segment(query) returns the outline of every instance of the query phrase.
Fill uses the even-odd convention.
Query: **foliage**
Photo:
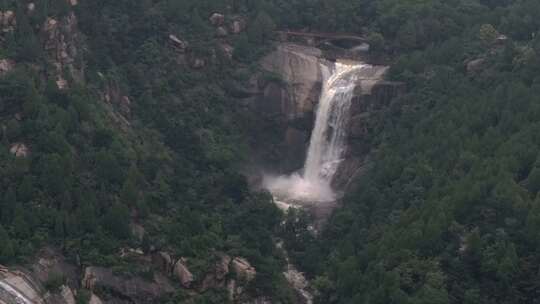
[[[289,240],[288,246],[299,259],[298,264],[313,277],[318,290],[317,303],[526,303],[535,298],[534,291],[540,286],[538,250],[538,194],[540,180],[538,166],[539,99],[537,41],[538,26],[533,19],[517,18],[532,14],[540,8],[540,3],[531,1],[411,1],[383,0],[363,2],[372,9],[350,10],[350,14],[360,14],[371,31],[382,35],[386,45],[398,52],[389,78],[407,83],[408,92],[379,114],[366,142],[378,148],[374,156],[372,169],[356,181],[357,190],[344,197],[344,206],[333,214],[320,239],[305,247],[305,238]],[[467,69],[467,63],[480,58],[485,64],[478,70]],[[313,265],[304,262],[304,256],[317,251]],[[297,227],[296,236],[301,236],[307,228]]]
[[[240,62],[216,54],[222,41],[217,40],[208,18],[215,11],[225,12],[229,1],[170,0],[150,1],[81,1],[74,7],[64,0],[48,0],[36,2],[34,12],[28,10],[29,1],[3,1],[4,9],[14,9],[18,23],[14,31],[2,33],[2,53],[16,60],[17,69],[0,78],[0,125],[3,129],[0,156],[0,240],[0,263],[24,263],[45,245],[61,247],[67,256],[79,256],[83,264],[128,268],[118,256],[121,248],[129,247],[166,250],[175,256],[184,256],[207,270],[214,252],[233,252],[244,256],[268,274],[250,287],[251,294],[272,293],[281,283],[279,259],[268,254],[273,247],[271,236],[281,216],[267,195],[251,193],[244,176],[237,172],[245,152],[234,99],[227,94],[225,84],[238,67],[253,63],[267,48],[275,26],[274,21],[262,8],[245,3],[236,5],[253,30],[230,36],[230,44],[240,46],[234,55]],[[77,18],[77,27],[72,28],[81,39],[73,46],[79,54],[85,74],[85,82],[70,77],[71,70],[56,71],[57,55],[45,48],[47,17],[57,21],[62,35],[71,35],[62,26],[70,18]],[[171,45],[169,33],[189,42],[186,62]],[[30,150],[28,157],[14,157],[8,150],[15,143],[24,143]],[[228,296],[220,291],[197,300],[201,303],[222,303]],[[134,237],[131,230],[135,222],[148,230],[142,241]],[[127,95],[131,101],[128,115],[117,108],[117,101]],[[59,89],[55,83],[59,72],[69,81],[69,89]],[[201,58],[206,66],[198,70],[191,67],[191,60]],[[52,279],[49,287],[55,289],[58,282]],[[88,300],[82,295],[78,301],[82,303]],[[63,37],[61,43],[72,43]],[[107,93],[110,103],[104,100]]]

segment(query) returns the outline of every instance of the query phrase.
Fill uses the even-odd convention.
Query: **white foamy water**
[[[312,132],[307,156],[302,173],[294,173],[288,176],[267,176],[264,181],[264,186],[280,201],[291,202],[309,202],[313,203],[335,201],[336,195],[331,186],[333,178],[342,160],[346,147],[347,126],[349,118],[349,111],[355,87],[362,70],[370,70],[372,66],[359,63],[343,63],[337,62],[331,67],[320,65],[323,77],[323,88],[317,109],[315,125]]]

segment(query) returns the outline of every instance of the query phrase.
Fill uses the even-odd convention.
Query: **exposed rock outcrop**
[[[163,296],[172,293],[175,289],[166,277],[156,273],[151,281],[144,280],[139,277],[127,277],[115,275],[111,269],[99,267],[87,267],[84,272],[84,276],[82,280],[82,286],[87,289],[92,291],[100,289],[108,290],[121,297],[129,299],[129,303],[153,303]]]
[[[274,173],[290,172],[301,168],[305,157],[309,135],[312,129],[315,107],[318,101],[322,86],[322,78],[321,65],[329,63],[322,56],[322,51],[316,48],[308,47],[288,43],[278,45],[275,51],[263,58],[260,64],[264,72],[252,78],[252,88],[244,91],[255,92],[248,97],[249,103],[249,111],[257,116],[257,120],[265,123],[257,125],[262,129],[253,130],[253,136],[257,147],[265,146],[263,150],[254,153],[259,159],[255,162],[265,164],[272,164]]]
[[[69,286],[65,285],[60,286],[59,290],[47,291],[44,288],[41,282],[30,272],[20,268],[16,270],[0,266],[0,303],[13,304],[75,304],[75,298],[73,290]]]
[[[28,4],[27,7],[27,12],[30,14],[34,12],[36,5],[35,7],[35,3],[32,2]]]
[[[281,100],[281,112],[290,120],[303,117],[312,114],[320,93],[322,80],[322,75],[320,65],[325,63],[325,59],[321,59],[322,53],[319,49],[290,44],[284,44],[278,46],[276,50],[263,59],[261,65],[266,71],[279,75],[287,93],[287,98]],[[267,90],[272,88],[264,88],[271,96],[276,93]]]
[[[76,304],[75,296],[72,290],[68,286],[64,285],[62,286],[61,287],[61,295],[64,300],[65,303],[68,304]]]
[[[229,60],[232,60],[233,58],[234,51],[234,47],[229,44],[225,44],[220,44],[219,46],[220,50],[225,57]]]
[[[187,50],[189,45],[186,41],[182,40],[178,37],[176,35],[170,34],[169,36],[169,40],[170,40],[174,48],[181,53],[185,53]]]
[[[230,256],[223,254],[219,257],[219,261],[216,263],[215,272],[216,279],[221,280],[225,279],[228,274],[229,274],[230,270],[230,264],[232,260]]]
[[[30,152],[30,149],[23,143],[13,143],[10,149],[10,153],[18,157],[24,158],[29,156]]]
[[[7,59],[1,59],[0,62],[0,77],[5,75],[11,71],[15,68],[15,61]]]
[[[243,32],[246,29],[247,25],[246,19],[240,16],[234,16],[232,19],[232,20],[229,27],[231,33],[234,34],[239,34]]]
[[[181,258],[181,259],[177,261],[174,267],[173,272],[176,278],[180,280],[181,285],[185,288],[190,288],[194,280],[194,277],[192,273],[191,273],[186,265],[186,260]]]
[[[152,256],[152,261],[155,267],[166,274],[171,274],[172,272],[173,266],[174,266],[172,258],[167,252],[159,251],[161,252],[154,253]]]
[[[223,14],[217,13],[213,13],[210,17],[209,19],[212,25],[217,26],[222,26],[225,20],[225,16]]]
[[[190,64],[192,68],[197,69],[201,69],[205,67],[206,65],[206,61],[202,58],[192,58],[191,62]]]
[[[56,19],[51,17],[47,18],[42,28],[44,41],[44,46],[48,60],[55,70],[56,83],[60,89],[64,89],[68,87],[70,81],[80,82],[84,82],[84,66],[82,56],[84,45],[84,41],[81,34],[78,29],[77,18],[72,11],[67,16],[61,19]]]
[[[146,234],[146,231],[144,227],[138,224],[132,224],[130,225],[131,233],[139,242],[142,242]]]
[[[479,58],[467,62],[466,65],[467,72],[469,75],[477,73],[482,70],[483,67],[486,61],[486,59],[484,58]]]
[[[13,32],[17,24],[16,19],[16,17],[14,11],[8,10],[4,11],[0,11],[0,28],[3,33],[6,33]]]
[[[101,89],[103,101],[116,107],[116,110],[125,118],[130,118],[131,114],[131,99],[127,96],[123,94],[123,91],[118,81],[109,77],[108,79],[104,80],[102,89]]]
[[[43,248],[38,255],[36,262],[32,264],[31,269],[33,277],[43,284],[44,284],[56,276],[61,275],[67,285],[71,287],[76,287],[79,283],[79,278],[80,274],[78,268],[70,262],[66,261],[65,257],[56,251],[50,248]]]
[[[232,260],[232,268],[237,277],[241,280],[247,281],[248,282],[253,280],[257,274],[256,271],[247,260],[243,258],[238,257]]]
[[[88,304],[103,304],[102,300],[99,297],[92,293],[89,301]]]

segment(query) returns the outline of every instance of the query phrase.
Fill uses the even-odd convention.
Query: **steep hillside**
[[[237,118],[238,105],[228,92],[229,84],[246,80],[245,71],[266,47],[267,36],[274,26],[254,10],[243,5],[233,10],[219,1],[84,1],[48,0],[44,1],[5,1],[1,3],[0,27],[0,124],[3,130],[0,157],[1,220],[0,231],[0,262],[9,268],[0,271],[1,292],[0,299],[10,304],[18,294],[9,288],[14,287],[30,299],[37,294],[45,303],[70,303],[74,295],[80,303],[99,298],[105,303],[182,303],[195,300],[201,303],[247,302],[258,298],[292,302],[294,297],[281,273],[284,261],[275,250],[271,235],[282,217],[268,195],[249,192],[245,178],[237,172],[246,150]],[[15,270],[15,265],[22,266],[23,275]]]

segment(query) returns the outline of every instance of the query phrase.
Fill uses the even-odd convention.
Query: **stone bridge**
[[[369,47],[367,43],[367,39],[365,37],[353,34],[341,33],[308,32],[288,31],[276,31],[275,33],[279,41],[286,42],[300,42],[308,45],[317,47],[326,44],[341,48],[348,49],[361,46],[365,46]]]

